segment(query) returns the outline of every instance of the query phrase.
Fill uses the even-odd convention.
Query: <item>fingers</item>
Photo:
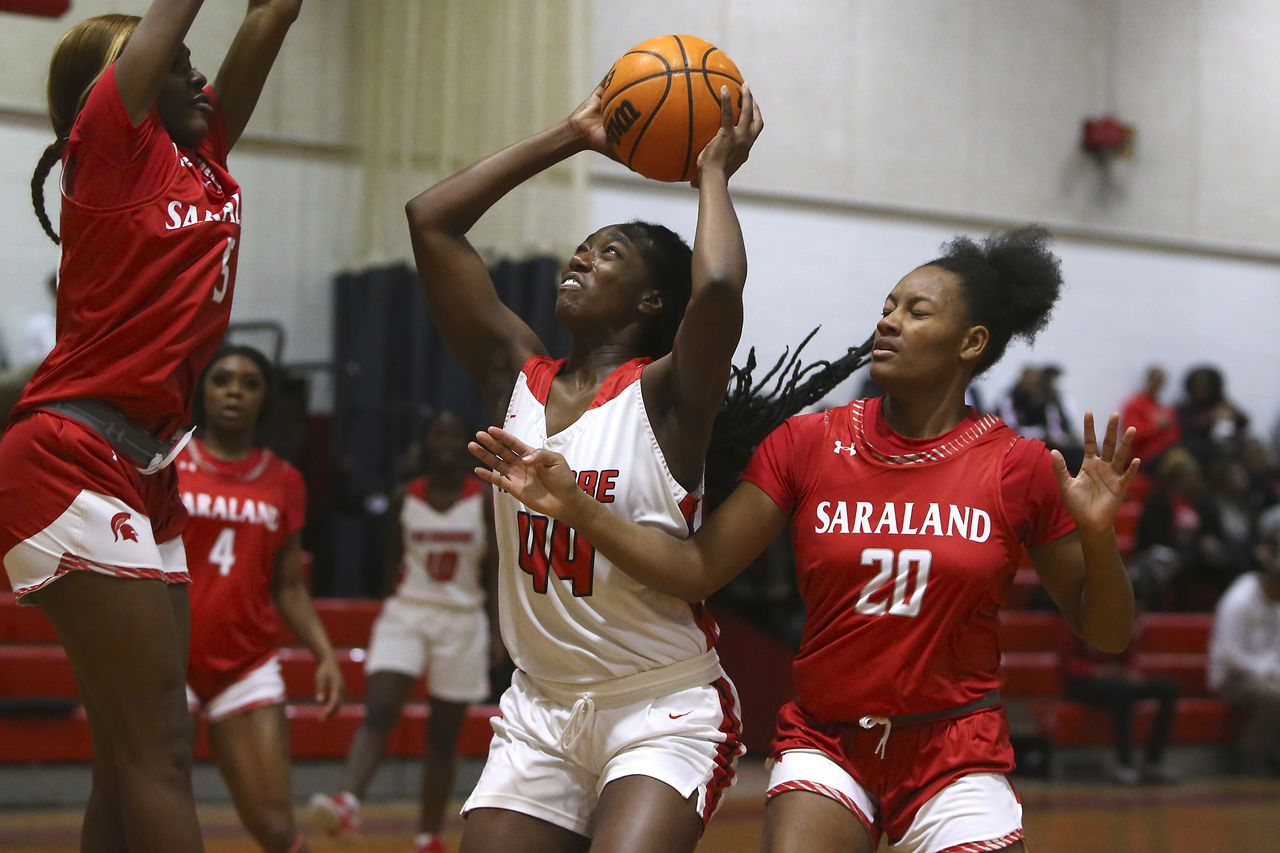
[[[1104,436],[1103,447],[1101,457],[1102,461],[1111,463],[1115,457],[1117,437],[1119,425],[1119,413],[1113,412],[1109,418]]]
[[[1066,489],[1070,483],[1071,477],[1065,459],[1057,449],[1050,451],[1053,470],[1059,485],[1061,489]]]
[[[506,447],[513,451],[516,455],[522,457],[527,455],[535,449],[523,441],[513,434],[500,427],[492,426],[485,432]]]
[[[1114,472],[1119,473],[1124,472],[1132,454],[1132,447],[1133,441],[1136,436],[1136,428],[1130,426],[1124,433],[1116,450],[1115,455],[1111,462]]]
[[[748,84],[744,82],[741,87],[739,97],[740,111],[736,127],[743,130],[749,126],[754,110],[754,96]],[[724,87],[726,91],[728,87]]]
[[[1121,495],[1124,495],[1132,481],[1136,476],[1140,468],[1141,460],[1138,458],[1134,458],[1129,463],[1125,469],[1120,481]]]
[[[721,111],[721,118],[720,125],[722,131],[730,131],[734,128],[733,113],[733,103],[728,86],[722,86],[719,93],[719,99]]]
[[[505,468],[507,464],[504,460],[477,441],[468,442],[468,450],[478,461],[492,469]]]
[[[506,492],[511,492],[511,485],[508,479],[490,468],[484,467],[474,467],[473,472],[478,478],[500,490]]]
[[[1097,455],[1097,444],[1093,412],[1090,410],[1086,410],[1084,417],[1083,446],[1085,458],[1089,458]]]

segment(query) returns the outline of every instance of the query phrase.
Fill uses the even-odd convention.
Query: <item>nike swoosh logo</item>
[[[674,720],[679,719],[691,713],[691,711],[686,712],[679,714],[673,714],[669,713],[670,719]]]

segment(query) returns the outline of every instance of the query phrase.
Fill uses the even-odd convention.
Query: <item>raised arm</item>
[[[218,72],[213,88],[225,121],[228,148],[235,145],[247,125],[286,35],[300,12],[303,0],[249,0],[248,9]]]
[[[732,358],[740,339],[743,317],[742,295],[747,276],[747,257],[741,229],[728,188],[728,180],[744,162],[763,128],[762,114],[748,86],[743,85],[741,113],[735,125],[732,113],[732,100],[727,86],[720,89],[721,129],[698,157],[699,210],[693,248],[691,296],[669,358],[654,364],[654,372],[668,392],[657,400],[659,413],[665,408],[675,414],[682,430],[709,433],[710,425],[723,400]]]
[[[130,37],[115,65],[115,78],[121,100],[132,124],[136,127],[145,119],[155,105],[163,83],[175,60],[188,31],[202,5],[204,0],[153,0]]]
[[[545,347],[531,329],[499,299],[484,263],[465,236],[486,211],[520,184],[576,153],[590,149],[605,151],[598,88],[569,118],[533,136],[497,152],[427,189],[406,206],[417,269],[431,307],[431,314],[447,345],[488,397],[504,397],[520,366],[531,355],[545,353]]]
[[[1061,453],[1053,450],[1053,462],[1065,506],[1076,522],[1077,531],[1029,552],[1042,583],[1076,633],[1099,650],[1113,653],[1125,650],[1132,635],[1135,610],[1133,590],[1117,548],[1114,527],[1115,516],[1140,462],[1129,457],[1135,431],[1130,427],[1117,443],[1119,415],[1111,415],[1101,451],[1099,455],[1092,412],[1086,412],[1084,422],[1084,461],[1077,476],[1071,478]]]
[[[510,493],[531,509],[565,522],[592,543],[593,547],[635,580],[655,590],[692,602],[701,601],[735,577],[778,536],[788,518],[764,492],[750,483],[741,484],[690,538],[680,539],[655,528],[638,525],[608,511],[605,507],[582,491],[562,455],[550,451],[533,449],[497,426],[478,434],[468,449],[489,468],[476,468],[476,473],[492,485]]]

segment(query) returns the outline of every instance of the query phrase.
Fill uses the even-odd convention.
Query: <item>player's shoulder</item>
[[[428,484],[428,480],[426,476],[417,476],[405,483],[403,487],[403,494],[405,499],[413,499],[425,502],[427,498]]]

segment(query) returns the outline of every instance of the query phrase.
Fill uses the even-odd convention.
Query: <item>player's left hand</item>
[[[737,123],[733,121],[732,94],[727,86],[722,86],[719,95],[721,110],[721,127],[697,157],[698,178],[691,182],[693,186],[698,187],[703,174],[712,170],[722,172],[726,181],[747,161],[752,146],[762,131],[764,124],[760,108],[748,86],[745,82],[741,88],[741,109]]]
[[[1129,427],[1118,441],[1119,413],[1111,413],[1100,453],[1098,448],[1092,411],[1086,411],[1084,418],[1084,459],[1078,474],[1072,478],[1061,453],[1056,450],[1051,451],[1053,466],[1065,505],[1081,533],[1104,533],[1112,530],[1116,516],[1131,482],[1139,469],[1140,459],[1130,458],[1132,442],[1137,430]]]
[[[333,656],[319,661],[315,676],[315,701],[324,705],[323,719],[329,719],[335,714],[345,695],[345,683],[338,664]]]

